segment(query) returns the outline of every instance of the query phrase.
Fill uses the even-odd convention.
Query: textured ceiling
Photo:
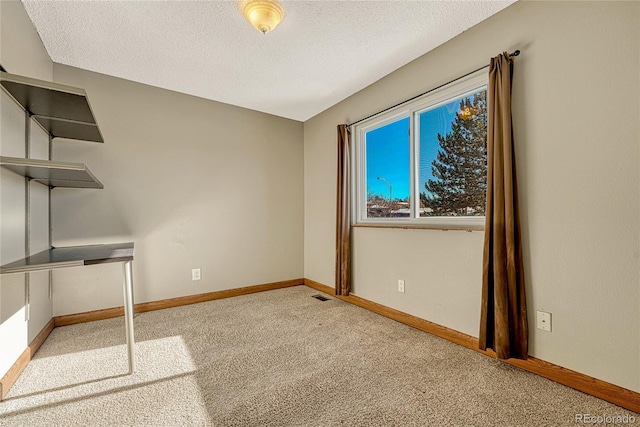
[[[53,61],[59,63],[302,121],[317,114],[506,7],[514,1],[281,1],[285,11],[285,20],[271,33],[262,36],[241,16],[239,1],[42,1],[22,0]]]

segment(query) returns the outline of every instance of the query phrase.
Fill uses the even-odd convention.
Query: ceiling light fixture
[[[284,10],[277,0],[248,0],[243,3],[242,10],[245,17],[256,29],[264,34],[271,31],[281,22],[284,17]]]

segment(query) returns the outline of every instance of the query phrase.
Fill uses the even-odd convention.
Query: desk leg
[[[132,261],[127,261],[124,265],[124,284],[123,288],[124,300],[124,310],[127,348],[128,352],[129,370],[130,375],[135,371],[134,346],[133,309],[132,270]]]

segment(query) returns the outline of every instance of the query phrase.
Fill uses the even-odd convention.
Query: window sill
[[[357,224],[352,224],[352,227],[359,228],[378,228],[401,229],[421,229],[447,231],[465,231],[469,232],[478,231],[484,231],[484,226],[470,225],[450,225],[428,224],[414,224],[402,223],[394,224],[386,223],[382,224],[370,223],[361,223]]]

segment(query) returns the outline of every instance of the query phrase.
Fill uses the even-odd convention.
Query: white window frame
[[[352,130],[354,137],[354,143],[352,147],[352,162],[353,178],[352,183],[353,223],[357,225],[411,227],[411,226],[444,229],[456,228],[465,229],[484,229],[485,216],[463,216],[419,217],[419,195],[417,198],[419,183],[419,143],[420,139],[419,130],[419,114],[448,103],[452,100],[466,96],[487,88],[488,82],[488,75],[486,70],[481,70],[422,96],[355,125]],[[406,218],[367,218],[366,160],[366,145],[365,136],[367,132],[407,117],[410,119],[409,131],[410,151],[410,216]]]

